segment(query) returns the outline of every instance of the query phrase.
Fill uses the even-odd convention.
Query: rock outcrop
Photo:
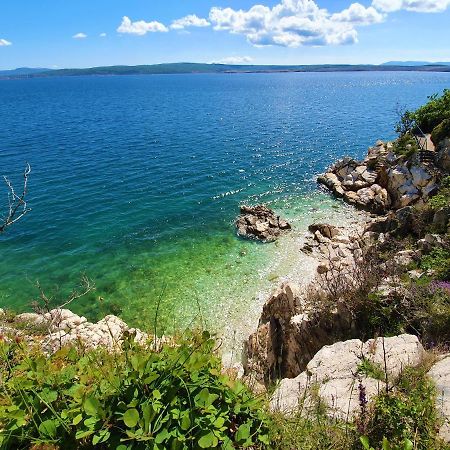
[[[25,339],[36,342],[49,354],[67,345],[74,344],[81,345],[87,349],[102,347],[112,350],[120,348],[125,336],[132,336],[135,342],[145,344],[149,340],[150,336],[138,329],[129,327],[124,321],[113,315],[108,315],[96,323],[91,323],[84,317],[78,315],[67,309],[54,309],[45,314],[29,313],[18,314],[15,319],[15,323],[21,323],[19,330],[15,329],[12,323],[9,329]],[[31,335],[26,333],[27,326],[35,332]]]
[[[431,368],[428,374],[434,382],[436,386],[437,393],[436,406],[443,420],[443,424],[440,429],[440,435],[445,441],[450,442],[450,354],[447,354]]]
[[[325,174],[318,177],[318,182],[324,185],[338,197],[360,209],[379,214],[385,213],[390,209],[396,209],[426,201],[438,190],[439,167],[427,164],[422,164],[418,158],[410,158],[409,160],[402,156],[398,157],[392,152],[392,143],[385,143],[379,140],[374,147],[370,148],[366,157],[363,161],[357,161],[348,157],[334,164]],[[442,169],[448,170],[450,164],[449,148],[442,144],[437,160]]]
[[[395,379],[405,367],[418,365],[423,358],[424,350],[416,336],[404,334],[394,337],[372,339],[364,343],[357,339],[350,340],[323,347],[311,360],[306,366],[306,370],[296,377],[291,379],[283,379],[271,398],[271,409],[290,415],[298,412],[301,407],[306,414],[309,407],[313,406],[314,397],[318,395],[327,407],[327,411],[330,416],[350,421],[358,411],[360,406],[359,400],[361,385],[364,389],[366,398],[369,400],[386,388],[386,378],[389,383]]]
[[[265,242],[270,242],[276,240],[282,232],[290,230],[291,226],[288,222],[275,215],[275,212],[263,205],[258,205],[253,207],[247,206],[240,206],[240,215],[236,220],[237,231],[240,236],[246,238],[259,240]]]

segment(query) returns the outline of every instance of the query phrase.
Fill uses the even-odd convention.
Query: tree
[[[23,183],[23,187],[20,194],[17,193],[11,181],[5,176],[3,177],[9,191],[8,194],[8,211],[4,216],[0,218],[0,233],[2,233],[10,226],[19,220],[31,210],[28,206],[26,197],[27,193],[28,178],[31,171],[31,167],[29,163],[27,163],[23,174],[24,179]]]

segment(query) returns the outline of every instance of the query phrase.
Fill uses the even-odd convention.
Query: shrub
[[[436,391],[432,381],[426,376],[427,366],[415,368],[407,368],[402,372],[393,389],[378,395],[371,405],[369,416],[370,417],[365,442],[369,442],[374,448],[403,449],[411,449],[424,450],[444,448],[444,446],[437,437],[438,416],[435,407]]]
[[[435,248],[427,255],[423,257],[420,264],[422,269],[427,270],[432,270],[434,273],[436,278],[443,281],[450,281],[450,248]]]
[[[450,137],[450,118],[444,120],[438,125],[434,128],[431,134],[431,138],[434,144],[436,145],[443,140]]]
[[[419,108],[412,114],[415,121],[421,128],[424,133],[431,133],[435,127],[445,120],[450,118],[450,90],[446,88],[441,96],[437,94],[428,97],[429,100],[426,104]]]
[[[434,209],[438,209],[444,207],[448,207],[450,204],[450,176],[446,176],[448,177],[443,178],[441,182],[439,190],[437,194],[431,198],[430,202],[430,206]]]
[[[267,440],[265,416],[259,400],[255,399],[243,385],[222,375],[219,359],[213,355],[214,341],[206,333],[201,336],[194,334],[174,347],[164,346],[160,353],[152,352],[133,343],[131,338],[125,341],[122,352],[110,354],[103,350],[84,353],[73,347],[67,347],[48,357],[22,343],[0,343],[0,374],[2,394],[0,398],[0,447],[6,449],[23,449],[37,444],[65,448],[144,449],[232,448],[264,445]]]
[[[406,132],[406,133],[399,136],[393,143],[393,152],[398,156],[404,156],[408,158],[412,157],[419,149],[416,141],[414,137],[410,132]]]

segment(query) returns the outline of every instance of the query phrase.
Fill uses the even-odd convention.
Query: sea
[[[302,281],[311,276],[311,262],[299,249],[308,224],[319,219],[341,224],[356,220],[354,211],[329,196],[316,185],[316,177],[337,159],[347,155],[360,159],[377,139],[394,139],[399,110],[415,108],[427,101],[427,97],[450,87],[450,73],[398,72],[335,73],[194,74],[178,75],[58,77],[0,80],[0,175],[6,175],[20,191],[25,164],[30,163],[28,202],[31,211],[0,237],[0,307],[20,312],[42,303],[45,295],[51,307],[61,304],[74,292],[82,292],[81,279],[88,276],[96,289],[70,303],[70,309],[95,321],[107,314],[116,314],[132,325],[166,334],[189,327],[206,327],[218,333],[236,333],[239,340],[256,321],[266,296],[283,280]],[[263,244],[238,238],[233,224],[241,204],[265,204],[293,223],[294,230],[275,243]],[[0,184],[0,214],[6,213],[8,189]]]

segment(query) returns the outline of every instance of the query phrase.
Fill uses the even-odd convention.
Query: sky
[[[63,0],[0,0],[0,70],[20,67],[72,68],[122,64],[128,65],[173,62],[206,62],[266,64],[307,64],[366,63],[377,64],[392,60],[450,61],[450,0],[371,0],[354,3],[346,0]]]

